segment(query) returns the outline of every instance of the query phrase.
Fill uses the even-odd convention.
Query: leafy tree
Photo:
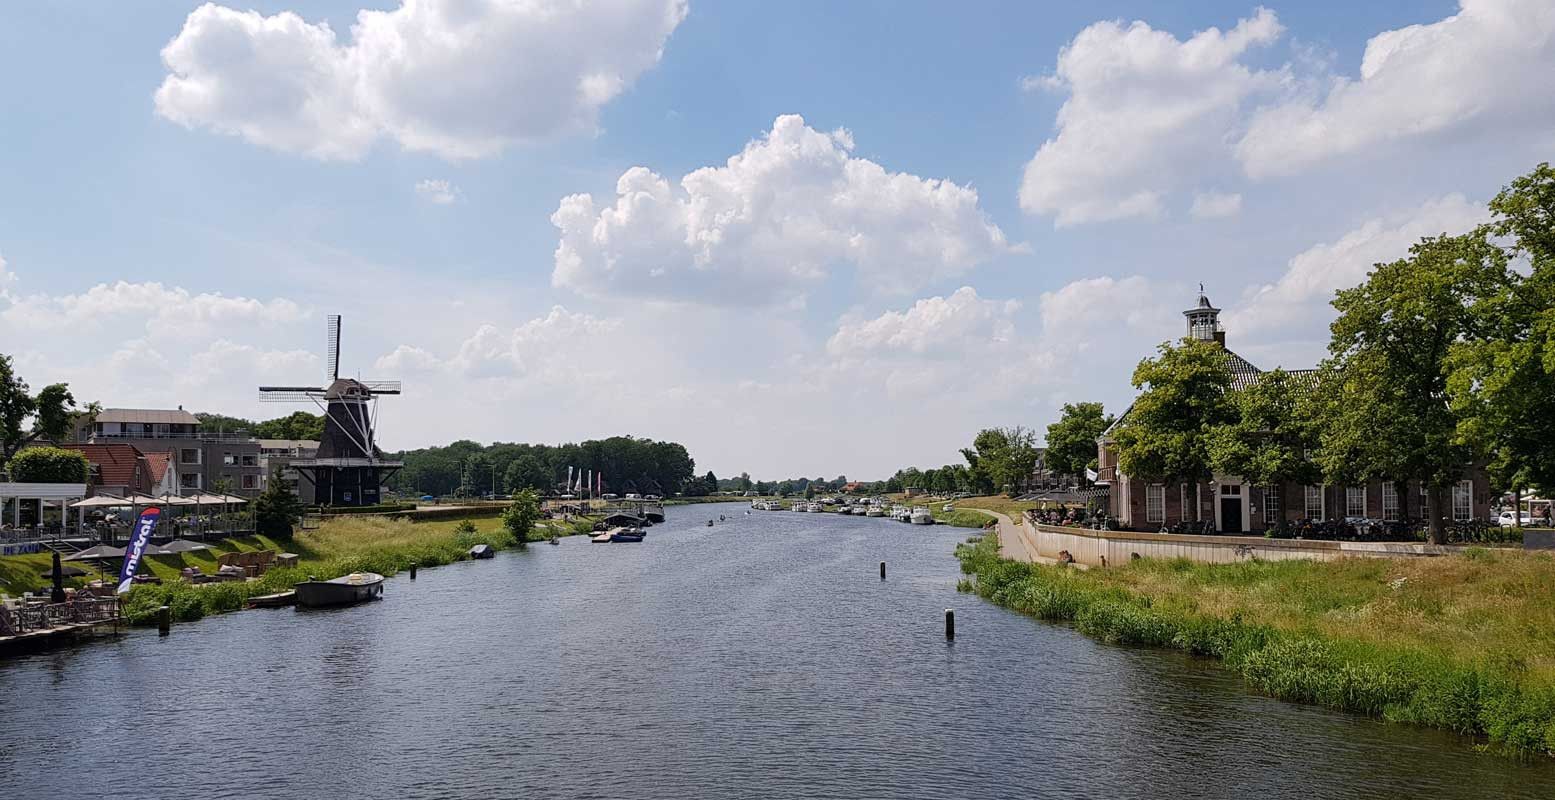
[[[533,490],[525,489],[515,495],[513,501],[503,512],[502,519],[503,526],[515,539],[517,544],[522,547],[527,543],[530,534],[540,516],[540,504],[538,495]]]
[[[988,489],[1013,491],[1033,472],[1038,455],[1034,431],[1020,426],[1009,428],[992,428],[981,431],[975,438],[972,449],[962,451],[973,471],[983,479]]]
[[[1374,477],[1396,480],[1418,479],[1426,488],[1430,542],[1441,543],[1446,492],[1477,455],[1475,446],[1460,435],[1463,414],[1448,404],[1449,353],[1461,343],[1476,339],[1484,321],[1471,310],[1476,300],[1505,290],[1509,280],[1506,254],[1479,235],[1428,237],[1411,247],[1409,257],[1376,266],[1362,285],[1339,292],[1333,304],[1340,314],[1332,325],[1330,352],[1322,381],[1324,422],[1318,459],[1326,476],[1346,480]]]
[[[505,469],[503,482],[508,492],[524,489],[542,490],[549,487],[552,481],[542,461],[535,454],[526,452],[512,459]]]
[[[32,447],[18,453],[8,461],[8,470],[12,480],[19,483],[88,483],[90,464],[86,456],[79,451],[52,447]]]
[[[1488,468],[1498,487],[1520,493],[1528,489],[1555,490],[1555,438],[1550,435],[1551,420],[1555,420],[1555,169],[1545,162],[1504,189],[1489,204],[1495,218],[1475,235],[1506,244],[1508,255],[1525,259],[1531,268],[1526,276],[1510,270],[1497,290],[1475,299],[1471,308],[1477,335],[1454,344],[1449,360],[1448,392],[1455,412],[1459,414],[1459,434],[1463,440],[1482,443],[1488,450]]]
[[[253,435],[258,438],[271,439],[306,440],[322,440],[325,421],[323,415],[310,413],[305,411],[298,411],[289,415],[265,421],[252,426]]]
[[[256,423],[248,419],[207,412],[197,412],[193,415],[200,421],[201,430],[208,433],[227,433],[248,432],[253,434],[257,427]]]
[[[1083,477],[1086,469],[1095,467],[1098,451],[1097,440],[1114,421],[1114,417],[1105,414],[1103,404],[1099,402],[1083,402],[1063,405],[1060,419],[1047,427],[1047,446],[1046,459],[1048,469],[1060,475],[1071,475]]]
[[[303,514],[303,506],[296,494],[292,492],[286,481],[282,480],[278,472],[270,478],[266,488],[255,501],[254,509],[257,532],[261,535],[276,537],[290,537],[293,531],[292,525]]]
[[[742,472],[736,482],[735,488],[742,492],[751,491],[754,485],[748,473]]]
[[[99,409],[95,402],[84,409],[76,408],[74,399],[66,384],[58,383],[46,386],[35,395],[30,395],[27,383],[14,373],[11,356],[0,354],[0,464],[8,463],[21,449],[39,440],[62,441],[68,437],[77,422],[95,415]]]
[[[1306,382],[1280,368],[1261,375],[1249,386],[1230,395],[1236,413],[1231,421],[1210,429],[1208,445],[1211,466],[1214,472],[1240,476],[1256,484],[1268,486],[1290,481],[1309,484],[1319,480],[1320,470],[1308,455],[1318,447],[1318,418]]]
[[[706,488],[703,495],[713,495],[717,493],[718,489],[718,480],[716,476],[712,471],[708,471],[703,479]]]
[[[1235,409],[1229,396],[1231,377],[1224,349],[1216,342],[1185,339],[1160,345],[1158,358],[1141,360],[1132,377],[1132,385],[1142,391],[1114,433],[1120,470],[1130,476],[1161,482],[1193,482],[1197,498],[1199,483],[1212,477],[1208,432],[1235,419]],[[1192,503],[1193,521],[1201,519],[1200,502]]]

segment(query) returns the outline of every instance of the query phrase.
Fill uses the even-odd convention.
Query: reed
[[[1277,698],[1317,704],[1399,722],[1433,726],[1484,739],[1495,749],[1523,757],[1555,755],[1555,612],[1555,560],[1537,554],[1476,552],[1467,556],[1411,560],[1354,559],[1335,562],[1248,562],[1229,566],[1146,560],[1104,570],[1085,571],[1001,560],[993,536],[957,548],[967,578],[958,586],[1001,605],[1047,620],[1071,623],[1081,632],[1111,643],[1173,648],[1220,660],[1258,690]]]

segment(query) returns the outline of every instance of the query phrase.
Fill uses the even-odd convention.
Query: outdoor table
[[[279,567],[290,567],[297,566],[300,558],[299,554],[284,552],[277,555],[275,561],[275,565]]]

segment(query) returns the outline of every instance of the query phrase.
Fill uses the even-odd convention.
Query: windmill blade
[[[323,396],[324,390],[319,388],[297,387],[261,387],[258,396],[259,402],[307,402],[312,401]]]
[[[339,361],[341,326],[341,315],[328,315],[327,324],[327,363],[330,381],[339,380]]]
[[[401,382],[397,380],[363,380],[359,382],[374,394],[397,395],[401,393]]]

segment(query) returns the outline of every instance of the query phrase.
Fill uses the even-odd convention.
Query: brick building
[[[1199,520],[1212,521],[1216,531],[1258,533],[1284,522],[1357,518],[1392,521],[1423,518],[1427,498],[1418,482],[1373,481],[1353,486],[1285,484],[1274,486],[1256,486],[1235,475],[1215,475],[1209,482],[1165,484],[1145,481],[1120,472],[1112,435],[1128,414],[1127,410],[1098,441],[1098,485],[1107,487],[1109,513],[1127,529],[1152,530],[1194,520],[1193,503],[1200,505]],[[1232,376],[1232,390],[1239,390],[1253,383],[1263,371],[1226,347],[1226,332],[1218,320],[1219,310],[1201,293],[1195,307],[1185,311],[1188,338],[1217,342],[1224,350]],[[1487,519],[1492,499],[1488,476],[1483,469],[1469,468],[1449,493],[1446,515],[1449,520]],[[1315,370],[1287,370],[1294,376],[1312,376]]]
[[[75,438],[78,443],[89,444],[119,443],[132,445],[144,453],[170,452],[174,491],[185,495],[216,490],[218,484],[224,484],[233,495],[256,498],[263,486],[259,444],[246,432],[206,431],[198,418],[180,407],[174,410],[109,408],[101,411],[94,419],[77,429]]]

